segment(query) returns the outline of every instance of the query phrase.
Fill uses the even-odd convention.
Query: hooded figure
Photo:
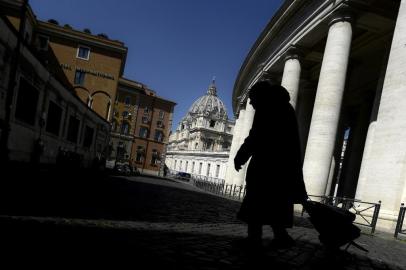
[[[252,127],[248,136],[238,151],[234,160],[236,171],[251,158],[248,166],[246,178],[246,194],[237,217],[248,224],[248,240],[252,243],[262,245],[262,225],[271,225],[274,235],[273,244],[279,247],[290,247],[295,243],[285,229],[293,226],[293,204],[305,202],[307,198],[302,171],[302,163],[299,136],[295,111],[289,102],[289,94],[283,86],[273,85],[266,81],[257,82],[249,91],[250,104],[256,109]]]

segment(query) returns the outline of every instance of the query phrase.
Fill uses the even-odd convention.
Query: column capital
[[[344,4],[338,8],[330,15],[329,20],[329,26],[331,26],[336,23],[339,22],[348,22],[352,24],[353,24],[354,21],[356,16],[355,10],[348,5],[346,4]]]
[[[261,72],[260,79],[262,81],[268,81],[272,84],[278,84],[277,79],[275,79],[279,77],[280,76],[276,74],[269,71],[264,70]]]
[[[285,56],[285,61],[292,59],[296,59],[300,60],[300,59],[303,55],[303,50],[299,48],[299,47],[295,45],[291,45],[286,51]]]

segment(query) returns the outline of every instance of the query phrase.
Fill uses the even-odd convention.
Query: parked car
[[[186,181],[190,181],[191,177],[191,174],[183,172],[178,172],[175,176],[176,179],[184,180]]]
[[[114,173],[118,175],[131,176],[136,176],[140,175],[140,172],[137,167],[126,164],[118,163],[114,168]]]
[[[139,176],[140,174],[140,172],[136,166],[130,166],[131,171],[131,175],[135,176]]]
[[[116,164],[114,168],[114,170],[113,168],[115,174],[120,175],[130,176],[131,174],[131,169],[129,165],[125,164]]]

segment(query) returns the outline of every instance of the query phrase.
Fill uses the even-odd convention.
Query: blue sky
[[[129,49],[124,73],[125,77],[142,82],[157,92],[159,96],[176,102],[172,129],[175,129],[179,121],[186,113],[194,101],[205,93],[215,75],[218,94],[226,105],[229,117],[233,119],[231,97],[235,79],[242,64],[252,45],[283,1],[279,0],[123,0],[57,0],[29,0],[34,12],[40,20],[56,19],[61,25],[69,24],[76,29],[90,28],[93,34],[105,33],[112,39],[122,40]]]

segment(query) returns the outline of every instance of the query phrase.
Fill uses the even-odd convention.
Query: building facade
[[[38,21],[36,28],[36,36],[43,52],[44,56],[47,60],[50,67],[60,79],[70,85],[80,99],[107,121],[111,120],[112,109],[116,96],[119,79],[123,74],[127,52],[127,49],[122,42],[108,39],[105,35],[93,35],[84,31],[80,31],[64,26],[60,26],[55,23]]]
[[[101,157],[108,144],[110,126],[108,122],[92,111],[71,91],[52,74],[39,56],[39,51],[37,47],[33,46],[30,37],[35,36],[34,29],[31,24],[27,24],[27,28],[18,30],[6,16],[1,15],[0,24],[0,127],[2,143],[0,151],[2,156],[8,151],[7,159],[16,162],[30,162],[34,164],[44,163],[51,164],[60,161],[86,167],[90,167],[95,159]],[[28,9],[23,17],[30,18],[32,13]],[[8,129],[8,135],[4,136]]]
[[[145,172],[157,174],[162,167],[161,162],[165,157],[166,147],[171,127],[174,103],[157,96],[156,93],[141,83],[122,78],[127,54],[127,49],[121,41],[109,39],[106,34],[92,34],[89,29],[77,30],[66,24],[62,26],[57,21],[52,19],[47,22],[37,20],[29,5],[23,5],[24,1],[0,0],[1,13],[16,32],[22,24],[24,28],[21,36],[25,45],[34,52],[36,61],[41,63],[41,67],[47,70],[47,74],[58,82],[67,91],[75,96],[75,104],[65,110],[83,110],[76,117],[79,121],[74,125],[87,138],[92,134],[97,134],[111,129],[111,134],[104,134],[104,139],[109,141],[111,135],[111,141],[107,144],[104,140],[102,146],[97,146],[99,157],[101,150],[106,158],[114,158],[113,167],[116,161],[130,163]],[[102,131],[92,126],[91,130],[85,123],[85,119],[94,117],[94,111],[102,119],[110,123],[111,127],[106,129],[104,123]],[[78,152],[83,141],[80,135],[77,139],[78,144],[71,152]],[[85,139],[84,148],[79,150],[89,154],[88,148],[89,139]],[[5,104],[7,91],[4,87],[1,97],[1,102]],[[0,110],[0,116],[6,116],[6,110]],[[77,142],[72,134],[68,136],[71,141]],[[3,82],[7,76],[6,68],[4,74]],[[28,146],[21,143],[22,148],[27,149]],[[29,73],[38,72],[36,67]],[[21,12],[24,7],[26,11],[23,16]],[[7,54],[3,57],[7,62]],[[21,23],[23,17],[25,24]],[[51,155],[49,161],[55,156]],[[46,117],[45,111],[42,117]]]
[[[404,82],[406,78],[404,45],[406,41],[406,1],[393,0],[385,1],[366,1],[287,0],[268,24],[251,49],[239,72],[233,91],[233,109],[238,118],[232,146],[232,151],[240,146],[248,133],[255,113],[247,98],[250,87],[258,81],[267,79],[284,86],[289,92],[298,117],[303,156],[303,172],[308,193],[312,195],[333,195],[358,199],[369,202],[382,202],[378,224],[380,228],[394,229],[400,204],[406,200],[406,119],[404,115],[406,108],[406,91]],[[238,174],[231,168],[234,151],[229,160],[227,183],[244,183],[244,172]]]
[[[173,110],[176,103],[164,99],[156,95],[156,93],[145,85],[141,83],[120,77],[116,101],[115,101],[112,120],[112,127],[110,147],[110,160],[124,162],[128,162],[132,165],[137,167],[142,173],[158,174],[162,174],[165,157],[166,149],[172,124]]]
[[[207,90],[206,95],[202,96],[193,103],[185,117],[183,117],[174,133],[170,136],[166,163],[169,169],[174,172],[180,171],[190,173],[195,176],[203,177],[213,179],[225,179],[226,168],[233,134],[234,122],[228,119],[226,108],[224,104],[217,96],[217,91],[214,80]]]

